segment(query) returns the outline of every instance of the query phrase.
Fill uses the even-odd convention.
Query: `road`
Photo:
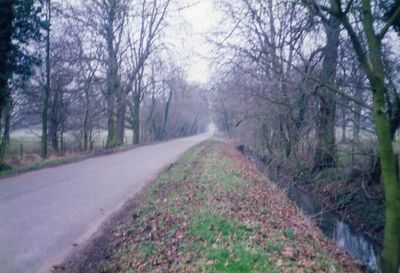
[[[51,168],[39,170],[0,180],[0,273],[17,273],[48,272],[52,264],[62,261],[74,248],[74,244],[81,244],[92,236],[105,219],[122,207],[124,203],[153,179],[167,166],[177,160],[184,151],[206,139],[210,136],[206,134],[192,137],[178,139],[159,144],[145,146],[124,152],[93,158],[78,162]]]

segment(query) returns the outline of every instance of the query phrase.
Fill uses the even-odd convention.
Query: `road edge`
[[[82,243],[66,253],[43,265],[36,273],[58,272],[59,273],[74,272],[82,266],[90,266],[89,262],[107,258],[107,247],[112,240],[112,232],[115,226],[119,225],[129,212],[135,209],[142,202],[146,195],[148,188],[163,174],[170,170],[184,155],[188,153],[209,141],[213,138],[211,137],[189,148],[177,157],[174,162],[170,163],[146,182],[142,188],[120,206],[108,215],[94,229],[95,231],[90,235],[85,237],[85,233],[80,239],[84,238]],[[86,234],[90,232],[89,230]]]

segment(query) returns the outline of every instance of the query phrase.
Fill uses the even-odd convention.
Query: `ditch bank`
[[[307,177],[300,175],[291,174],[288,170],[269,162],[252,151],[247,149],[243,146],[239,146],[238,148],[242,154],[246,155],[250,160],[254,162],[262,173],[281,188],[287,191],[288,197],[303,211],[307,214],[326,236],[336,242],[337,246],[343,249],[354,258],[361,261],[370,271],[375,272],[379,270],[380,259],[382,252],[381,242],[383,238],[384,212],[383,195],[382,190],[373,185],[375,187],[374,191],[378,198],[373,198],[369,196],[366,187],[361,180],[354,180],[349,182],[345,182],[336,176],[337,180],[329,180],[325,177],[333,177],[324,173],[320,173],[312,177]]]

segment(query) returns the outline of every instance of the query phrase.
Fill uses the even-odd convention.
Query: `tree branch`
[[[379,33],[377,37],[378,37],[379,40],[383,39],[383,38],[396,19],[400,16],[400,4],[396,9],[392,16],[389,19],[386,24]]]

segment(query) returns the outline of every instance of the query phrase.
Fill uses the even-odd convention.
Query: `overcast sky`
[[[189,80],[195,82],[206,83],[208,79],[210,71],[210,64],[211,46],[206,40],[206,35],[213,30],[218,22],[220,15],[215,9],[213,2],[215,0],[199,0],[196,4],[185,9],[180,13],[182,17],[184,26],[173,26],[169,32],[168,30],[168,35],[173,35],[177,33],[180,33],[179,37],[173,42],[178,44],[177,45],[176,51],[185,51],[183,52],[179,52],[183,62],[184,68]]]

